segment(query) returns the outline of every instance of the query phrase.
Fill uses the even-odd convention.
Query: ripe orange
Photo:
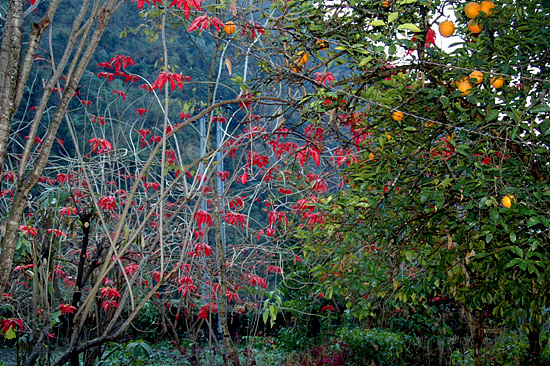
[[[451,21],[444,21],[439,24],[439,30],[440,34],[444,37],[449,37],[453,35],[455,30],[455,26],[453,22]]]
[[[462,92],[460,93],[464,96],[468,96],[466,95],[470,94],[472,86],[471,85],[468,81],[462,81],[458,86],[458,90]]]
[[[497,89],[503,86],[504,84],[504,78],[502,77],[493,77],[490,82],[493,87]]]
[[[495,4],[491,1],[481,1],[480,6],[480,10],[485,13],[486,16],[488,16],[492,14],[495,7]]]
[[[470,74],[470,78],[474,84],[480,84],[483,80],[484,76],[482,72],[478,71],[474,71]]]
[[[384,7],[386,7],[386,8],[390,6],[390,4],[388,0],[384,0],[381,5]]]
[[[502,205],[508,208],[509,208],[514,204],[516,203],[516,200],[514,196],[512,195],[507,195],[502,198]]]
[[[468,18],[472,19],[479,15],[479,12],[481,8],[480,4],[476,2],[471,2],[467,4],[464,9],[465,13]]]
[[[396,121],[400,121],[402,120],[404,115],[403,114],[401,111],[394,111],[392,115],[392,119]]]
[[[374,159],[375,156],[373,152],[371,152],[368,157],[368,159],[372,161],[376,159]]]
[[[226,33],[226,34],[231,35],[235,33],[236,31],[236,26],[233,21],[228,21],[227,23],[226,21],[224,28],[223,28]]]
[[[455,81],[455,85],[458,87],[460,83],[464,82],[468,82],[469,81],[469,77],[465,76],[467,77],[464,77],[459,80]]]
[[[309,56],[306,52],[302,51],[301,51],[297,53],[297,55],[298,57],[296,61],[298,65],[305,65],[309,60]]]
[[[322,51],[328,48],[328,42],[322,39],[318,39],[315,44],[316,44],[317,48]]]
[[[469,30],[473,33],[476,34],[481,32],[483,28],[482,24],[480,23],[473,24],[474,20],[473,19],[469,21],[468,26]]]

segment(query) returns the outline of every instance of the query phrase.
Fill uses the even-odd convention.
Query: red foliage
[[[115,210],[117,206],[116,198],[113,196],[106,196],[99,199],[98,206],[104,210]]]
[[[19,228],[20,231],[25,233],[26,235],[37,236],[38,232],[38,229],[35,227],[28,226],[24,225],[20,225]]]
[[[185,76],[177,73],[171,72],[161,72],[158,76],[152,86],[152,89],[157,89],[161,90],[167,82],[170,82],[170,86],[172,91],[174,91],[176,84],[182,91],[183,83],[191,80],[190,76]]]
[[[224,23],[216,17],[211,17],[207,15],[203,15],[197,17],[190,25],[187,32],[191,32],[198,29],[206,30],[210,29],[212,24],[218,33],[224,27]]]
[[[203,210],[197,210],[197,212],[195,214],[195,218],[197,221],[197,225],[200,227],[205,223],[212,227],[213,225],[212,219],[209,213]]]
[[[63,304],[61,304],[54,310],[61,310],[61,313],[64,315],[71,313],[75,313],[73,312],[77,310],[77,308],[67,303]]]
[[[23,324],[23,320],[18,318],[8,318],[0,321],[0,326],[2,330],[3,335],[4,334],[12,327],[15,331],[18,327],[20,331],[24,330]]]

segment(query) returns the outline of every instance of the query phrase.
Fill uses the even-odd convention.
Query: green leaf
[[[397,29],[401,30],[404,29],[410,30],[414,32],[419,32],[423,31],[416,25],[411,23],[406,23],[398,26]]]
[[[528,221],[527,224],[528,227],[531,227],[537,225],[539,223],[539,219],[538,216],[531,216]]]
[[[52,327],[59,323],[61,321],[59,320],[61,313],[61,309],[50,314],[50,323]]]
[[[500,112],[496,109],[492,109],[488,112],[486,120],[488,122],[493,120],[497,118]]]
[[[517,235],[513,232],[511,232],[510,235],[510,241],[513,243],[515,243],[517,239],[516,236]]]
[[[520,258],[515,258],[509,262],[506,266],[505,268],[509,268],[514,266],[518,264],[521,260]]]
[[[398,12],[394,12],[390,14],[389,13],[388,19],[388,23],[390,23],[394,21],[398,18],[399,14]]]
[[[517,246],[514,246],[510,247],[510,250],[521,258],[523,258],[523,253],[522,249]]]
[[[5,333],[5,338],[9,340],[9,339],[13,339],[16,338],[16,334],[12,325]]]
[[[532,108],[531,108],[530,112],[533,113],[537,113],[550,112],[550,106],[545,104],[541,104],[536,106]]]
[[[486,244],[487,243],[491,242],[493,238],[493,234],[492,233],[488,233],[490,234],[487,234],[485,240],[486,240]]]
[[[364,57],[359,64],[360,67],[362,67],[366,65],[366,64],[372,60],[372,56],[366,56],[368,57]]]
[[[383,26],[387,24],[384,21],[380,20],[374,20],[369,23],[369,25],[374,26]]]

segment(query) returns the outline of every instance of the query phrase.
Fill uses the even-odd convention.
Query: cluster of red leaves
[[[104,210],[108,210],[113,211],[117,208],[117,204],[116,199],[114,196],[105,196],[99,199],[98,206]]]
[[[73,313],[78,309],[70,304],[66,303],[65,304],[61,304],[54,310],[61,310],[61,314],[64,315],[66,315],[70,313]]]
[[[205,243],[197,243],[194,248],[195,249],[187,254],[191,256],[192,257],[199,257],[203,255],[208,258],[213,252],[212,248],[207,244]]]
[[[223,221],[229,224],[243,228],[246,226],[247,216],[243,214],[234,212],[227,212],[226,211],[225,216]]]
[[[33,227],[25,225],[20,225],[19,228],[19,230],[27,235],[33,236],[37,236],[38,232],[38,229],[35,227]]]
[[[112,145],[108,140],[101,138],[93,138],[88,141],[90,143],[93,152],[97,152],[97,154],[102,154],[113,150],[113,146]]]
[[[168,7],[175,7],[179,9],[183,9],[186,20],[189,17],[191,8],[202,11],[201,4],[203,0],[172,0]],[[141,11],[144,5],[144,4],[148,4],[152,3],[153,6],[162,6],[165,2],[162,0],[131,0],[132,3],[137,1],[139,10]]]
[[[197,220],[197,224],[199,228],[205,223],[212,227],[213,226],[213,222],[211,217],[209,213],[203,210],[198,210],[195,214],[195,219]]]
[[[219,32],[224,27],[224,23],[220,19],[216,17],[211,17],[205,14],[201,16],[196,17],[194,21],[190,25],[187,32],[191,32],[198,29],[207,30],[213,25],[215,29]]]
[[[165,84],[169,82],[171,90],[174,91],[176,84],[180,90],[182,90],[184,82],[189,82],[192,78],[189,76],[185,76],[177,73],[164,71],[160,73],[155,81],[152,86],[152,89],[156,89],[161,90]]]
[[[209,314],[212,313],[216,313],[218,312],[218,308],[216,303],[207,303],[200,309],[197,318],[200,319],[207,319]]]
[[[0,325],[2,334],[5,334],[10,328],[14,330],[18,329],[21,331],[25,330],[24,329],[23,324],[23,320],[18,318],[8,318],[0,321]]]

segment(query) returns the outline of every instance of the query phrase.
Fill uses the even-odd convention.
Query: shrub
[[[343,328],[339,335],[343,343],[346,344],[349,350],[349,360],[358,365],[369,365],[374,362],[376,365],[387,366],[401,365],[405,364],[406,354],[406,350],[408,349],[409,337],[403,334],[395,333],[380,329],[372,329],[368,330]]]

